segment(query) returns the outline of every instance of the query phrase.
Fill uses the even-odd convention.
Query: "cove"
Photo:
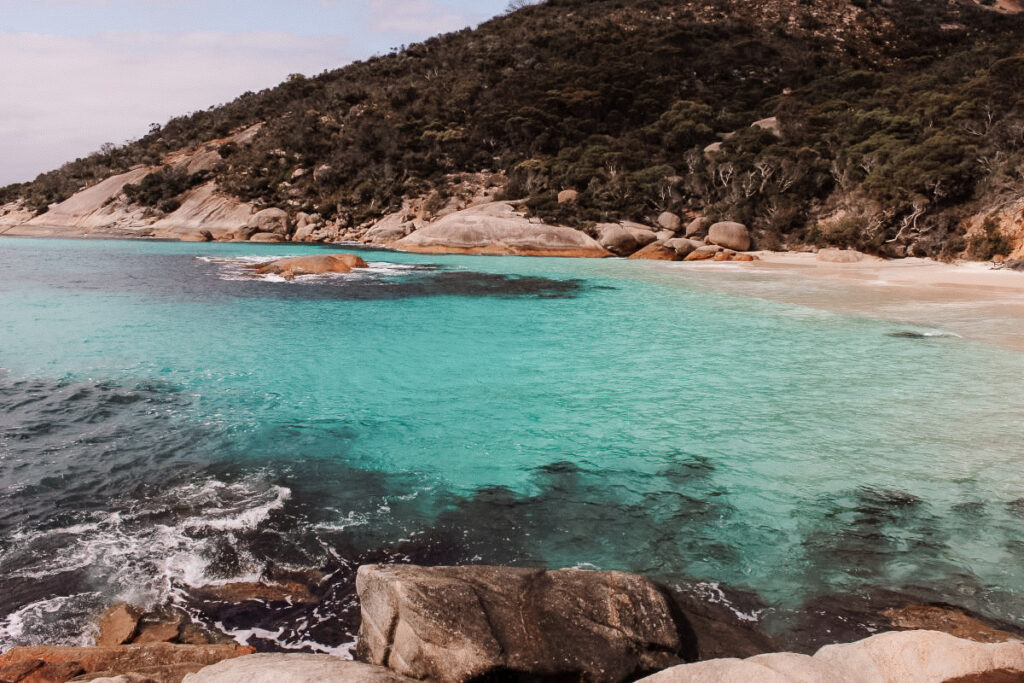
[[[753,618],[790,613],[820,596],[876,590],[915,590],[1018,624],[1024,609],[1024,484],[1019,475],[1024,418],[1021,352],[885,321],[746,296],[736,275],[726,292],[685,271],[637,261],[417,255],[361,250],[370,272],[282,281],[245,275],[243,264],[326,249],[307,246],[7,239],[0,242],[0,597],[0,645],[83,641],[90,613],[111,601],[183,600],[184,588],[287,571],[339,571],[366,558],[629,570],[662,579],[744,590],[760,596],[755,605],[736,607]],[[350,635],[296,620],[280,638],[340,647]],[[235,629],[251,627],[237,614]]]

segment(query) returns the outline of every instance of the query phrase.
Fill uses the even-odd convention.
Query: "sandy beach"
[[[860,262],[842,263],[819,261],[814,253],[780,252],[757,252],[759,260],[747,263],[702,262],[695,269],[691,263],[677,265],[694,274],[704,286],[739,295],[752,296],[836,312],[874,317],[956,335],[989,344],[1024,350],[1024,272],[992,267],[991,263],[974,262],[946,263],[920,258],[889,260],[866,256]],[[794,279],[801,281],[799,286],[794,286]]]

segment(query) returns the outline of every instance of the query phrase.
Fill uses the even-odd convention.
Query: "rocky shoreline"
[[[358,602],[356,662],[314,652],[285,653],[262,642],[240,644],[198,618],[204,606],[226,612],[276,605],[285,608],[315,607],[318,601],[316,579],[222,585],[195,589],[190,610],[163,608],[148,612],[121,603],[98,616],[95,647],[16,647],[0,655],[0,682],[9,683],[100,681],[107,683],[226,683],[234,681],[435,681],[445,683],[492,680],[609,682],[648,680],[654,682],[725,681],[1024,681],[1024,635],[1012,625],[991,623],[948,605],[912,603],[910,596],[894,594],[808,606],[804,623],[782,639],[766,634],[762,623],[736,614],[724,593],[703,595],[624,572],[473,566],[426,567],[406,564],[366,564],[359,567],[354,587]]]

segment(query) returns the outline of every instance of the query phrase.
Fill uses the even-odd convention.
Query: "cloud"
[[[370,26],[373,31],[382,33],[417,36],[434,35],[466,26],[470,22],[466,16],[440,7],[434,0],[370,0]]]
[[[145,134],[150,122],[164,123],[168,118],[230,100],[247,90],[257,90],[275,85],[291,73],[316,73],[352,61],[349,42],[341,36],[299,36],[287,33],[235,33],[208,31],[168,34],[149,32],[103,33],[87,37],[0,33],[0,185],[30,179],[40,172],[57,167],[67,160],[95,151],[103,142],[119,142]]]

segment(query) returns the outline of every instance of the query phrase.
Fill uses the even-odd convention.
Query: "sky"
[[[146,134],[150,124],[228,101],[247,91],[272,87],[294,73],[312,75],[441,33],[477,24],[505,10],[509,0],[0,0],[0,186],[33,179],[37,174],[94,151],[107,141],[119,144]]]

